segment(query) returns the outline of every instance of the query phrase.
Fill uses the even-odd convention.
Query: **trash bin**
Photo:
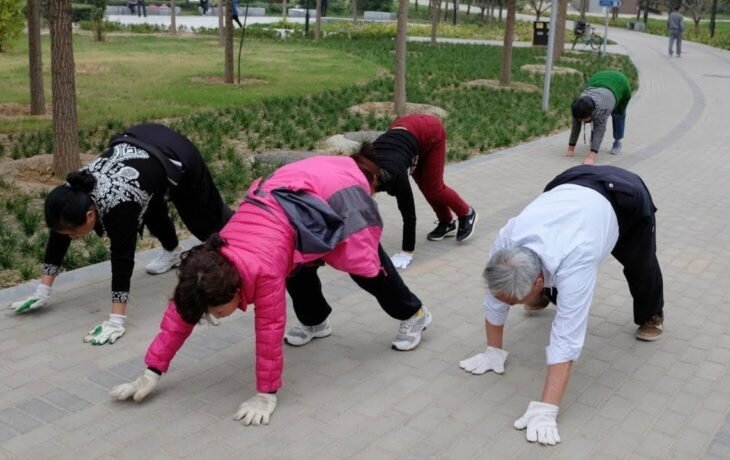
[[[532,46],[547,46],[548,42],[549,28],[549,22],[543,21],[533,21],[533,35]]]

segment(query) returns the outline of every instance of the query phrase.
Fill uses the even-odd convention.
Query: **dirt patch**
[[[43,115],[30,115],[30,104],[10,103],[0,103],[0,119],[15,119],[28,117],[45,118],[50,118],[52,115],[52,104],[46,104],[46,113]]]
[[[22,190],[27,191],[54,187],[64,182],[62,179],[56,178],[53,174],[53,155],[49,154],[44,154],[22,159],[0,162],[0,176],[13,182]],[[86,154],[81,154],[81,161],[82,165],[94,160],[98,155]]]
[[[534,85],[522,82],[512,82],[508,85],[504,86],[500,84],[499,80],[487,80],[481,79],[479,80],[475,80],[464,83],[460,86],[468,88],[487,88],[497,90],[512,90],[522,92],[540,92],[539,88]]]
[[[203,84],[210,85],[227,85],[229,84],[224,82],[224,78],[219,76],[211,76],[209,77],[193,77],[190,79],[191,83]],[[234,76],[234,85],[238,85],[243,86],[247,85],[264,84],[269,83],[265,80],[258,79],[252,78],[243,78],[239,84]]]
[[[373,114],[378,117],[396,118],[393,102],[369,102],[350,107],[348,110],[351,114],[366,115]],[[441,119],[448,117],[448,112],[440,107],[425,104],[406,103],[405,115],[420,113],[433,115]]]
[[[545,64],[527,64],[522,66],[521,65],[521,70],[534,74],[545,74]],[[552,70],[552,75],[568,75],[573,74],[578,75],[582,75],[582,73],[576,69],[568,67],[564,67],[554,66]]]
[[[86,75],[109,74],[110,70],[108,66],[104,64],[94,63],[77,63],[74,68],[77,74]]]

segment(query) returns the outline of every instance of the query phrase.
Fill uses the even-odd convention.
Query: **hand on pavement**
[[[514,422],[514,427],[519,430],[526,429],[526,439],[530,442],[539,442],[540,444],[553,446],[561,442],[558,431],[556,418],[560,407],[550,404],[536,401],[531,401],[525,413],[519,419]]]
[[[83,339],[85,343],[90,343],[93,345],[114,344],[116,340],[123,336],[126,330],[123,326],[115,325],[108,321],[105,321],[91,330]]]
[[[413,255],[412,253],[400,252],[391,257],[391,260],[396,269],[404,269],[408,267],[412,261]]]
[[[51,293],[51,287],[41,283],[37,287],[35,293],[23,300],[12,303],[9,307],[17,313],[21,313],[37,309],[45,305],[46,305]]]
[[[574,156],[575,146],[569,146],[567,150],[565,155],[568,157],[572,157]]]
[[[145,398],[157,386],[160,376],[156,373],[148,369],[133,382],[121,384],[116,386],[111,390],[110,395],[114,398],[120,400],[125,400],[133,396],[134,401],[139,402]]]
[[[460,361],[459,366],[466,371],[476,375],[479,375],[491,370],[498,374],[504,373],[504,364],[509,353],[504,350],[494,347],[488,346],[485,352],[477,354],[465,360]]]
[[[259,393],[241,404],[234,416],[234,420],[239,420],[245,425],[258,425],[263,424],[268,425],[270,420],[271,415],[275,410],[277,403],[277,398],[275,394]]]

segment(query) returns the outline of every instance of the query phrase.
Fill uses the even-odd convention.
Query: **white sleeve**
[[[597,277],[598,266],[592,265],[579,265],[572,269],[570,274],[565,275],[563,280],[559,273],[556,277],[556,285],[558,296],[556,308],[557,312],[552,324],[550,342],[546,349],[547,364],[551,365],[576,360],[580,355],[584,343],[589,313]]]
[[[496,299],[488,289],[483,305],[486,320],[491,324],[498,326],[504,325],[506,321],[509,311],[509,305]],[[490,248],[489,259],[498,251],[507,247],[506,239],[503,234],[505,233],[507,226],[500,231],[500,232]]]

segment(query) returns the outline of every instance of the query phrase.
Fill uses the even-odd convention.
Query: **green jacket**
[[[588,87],[606,88],[610,90],[616,99],[616,105],[614,112],[620,115],[624,115],[629,101],[631,97],[632,90],[629,82],[625,75],[620,72],[611,70],[596,72],[588,81]]]

